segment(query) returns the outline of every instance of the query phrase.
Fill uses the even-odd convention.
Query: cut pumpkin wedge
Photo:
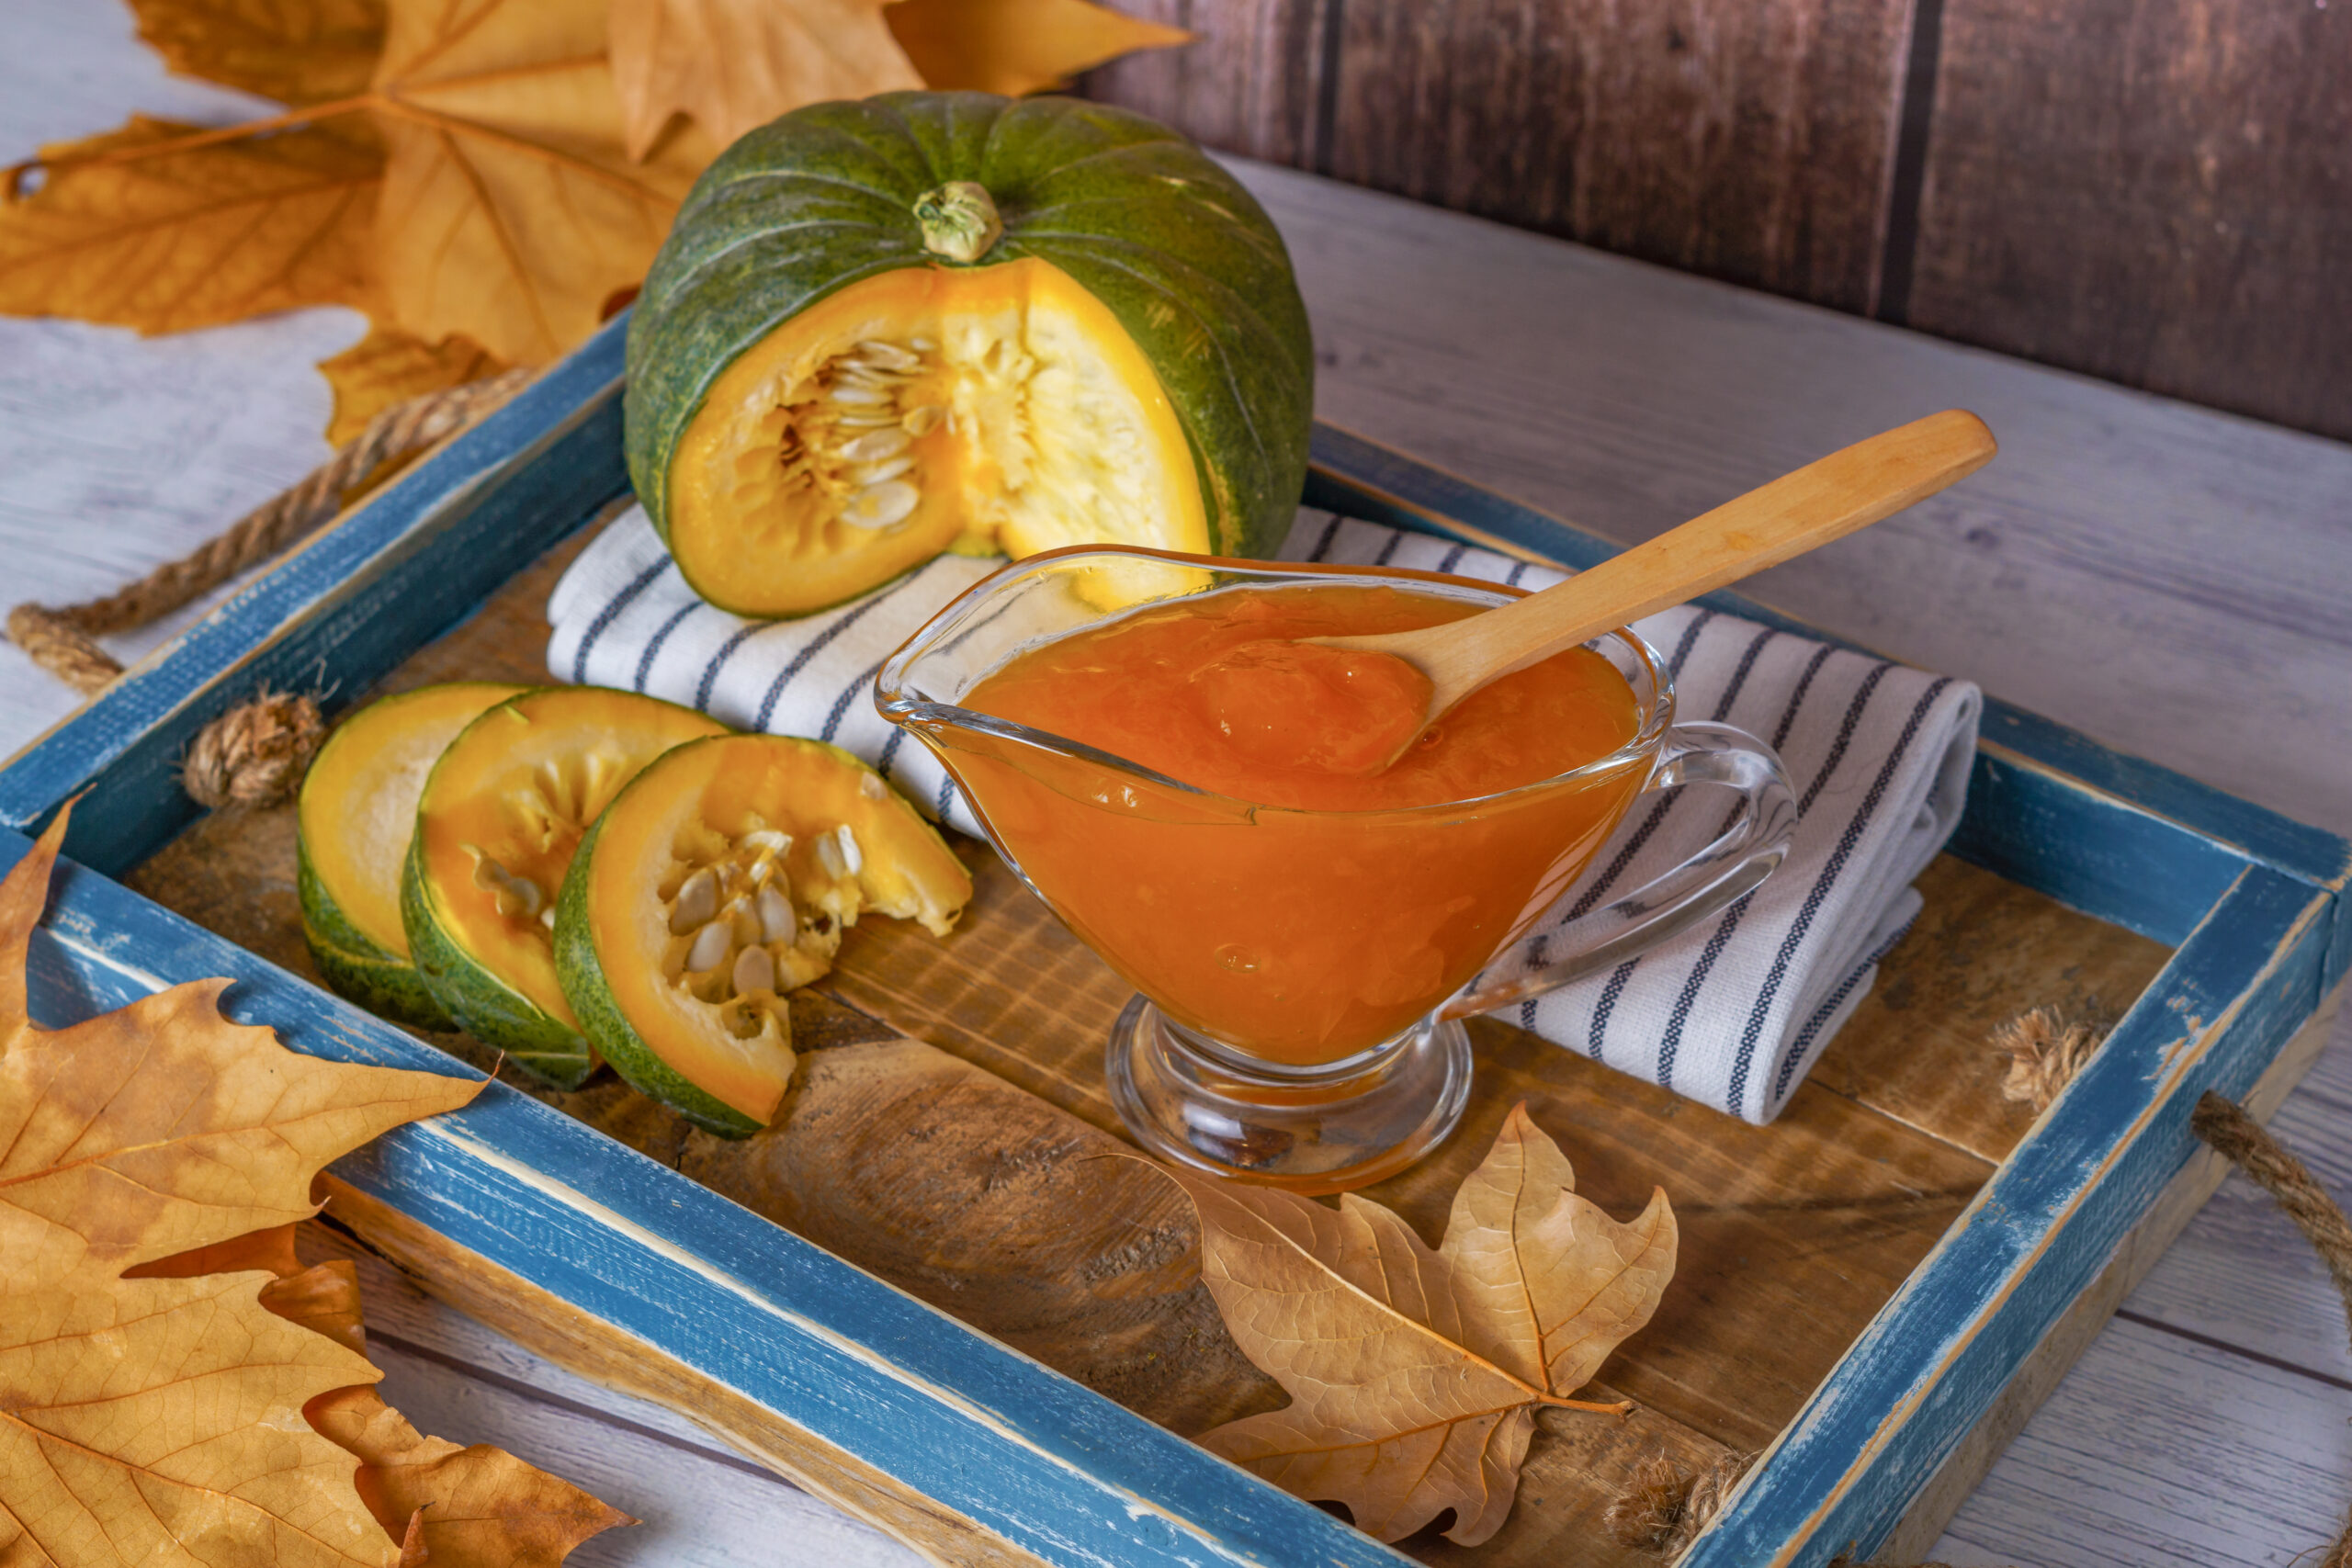
[[[527,1070],[560,1088],[576,1088],[594,1070],[595,1060],[557,980],[553,957],[554,904],[574,852],[601,811],[649,762],[683,742],[728,733],[727,727],[701,713],[635,694],[589,686],[530,690],[488,709],[458,734],[436,761],[421,794],[401,886],[401,915],[416,969],[436,1000],[459,1025]]]
[[[743,1137],[770,1122],[788,1086],[795,1062],[786,994],[827,974],[846,930],[868,910],[914,920],[944,937],[973,893],[968,874],[936,831],[868,765],[833,745],[786,737],[738,735],[684,744],[647,767],[606,808],[574,857],[555,913],[555,965],[576,1018],[590,1040],[626,1081],[710,1132]]]
[[[429,771],[450,741],[481,713],[526,688],[489,682],[458,682],[425,687],[378,700],[345,717],[321,750],[304,778],[298,804],[298,890],[305,940],[321,976],[336,993],[381,1016],[423,1029],[445,1031],[457,1027],[415,970],[400,915],[400,882],[420,797]]]

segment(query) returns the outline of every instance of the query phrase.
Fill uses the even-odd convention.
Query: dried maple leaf
[[[1169,1169],[1193,1199],[1202,1222],[1202,1275],[1239,1348],[1293,1396],[1288,1407],[1215,1427],[1200,1442],[1302,1497],[1346,1504],[1358,1527],[1384,1540],[1398,1540],[1453,1508],[1449,1540],[1475,1546],[1498,1530],[1509,1512],[1540,1405],[1622,1413],[1623,1404],[1588,1404],[1569,1398],[1616,1345],[1648,1320],[1672,1271],[1677,1229],[1662,1190],[1638,1219],[1622,1225],[1574,1193],[1568,1161],[1516,1106],[1493,1150],[1458,1191],[1443,1247],[1430,1250],[1395,1213],[1350,1193],[1336,1211],[1303,1196]]]
[[[312,1215],[310,1185],[322,1167],[396,1125],[467,1104],[481,1084],[432,1074],[333,1062],[284,1049],[268,1028],[232,1023],[218,1009],[227,979],[184,983],[62,1030],[46,1031],[29,1021],[25,980],[26,955],[65,818],[64,814],[0,886],[0,1249],[5,1249],[6,1287],[110,1280],[122,1269]]]
[[[320,1432],[364,1462],[358,1488],[385,1530],[400,1529],[409,1552],[435,1568],[554,1568],[577,1543],[607,1528],[635,1521],[589,1495],[488,1444],[466,1447],[419,1433],[405,1417],[384,1404],[372,1387],[353,1387],[313,1401],[304,1412]]]
[[[882,13],[888,0],[612,0],[611,51],[629,157],[641,160],[675,115],[692,118],[721,145],[802,104],[923,86],[923,81],[895,40]]]
[[[390,1563],[398,1551],[359,1503],[348,1454],[288,1415],[325,1392],[372,1382],[380,1374],[344,1344],[271,1314],[260,1303],[257,1272],[123,1279],[123,1270],[310,1215],[311,1182],[322,1165],[397,1123],[466,1103],[481,1086],[435,1075],[319,1061],[284,1049],[267,1030],[229,1022],[217,1007],[225,980],[179,986],[61,1031],[39,1029],[28,1014],[27,956],[65,822],[64,814],[0,885],[0,1562],[47,1564],[198,1562],[190,1543],[248,1541],[250,1556],[294,1566]]]
[[[606,55],[605,0],[390,0],[384,51],[366,102],[390,147],[377,238],[377,258],[394,324],[431,343],[461,334],[510,364],[542,364],[587,336],[598,323],[604,300],[644,275],[686,189],[717,148],[692,127],[671,137],[642,164],[629,160],[622,142],[618,101]]]
[[[0,1562],[64,1568],[115,1562],[178,1565],[227,1560],[204,1549],[244,1541],[247,1559],[294,1568],[391,1568],[398,1550],[358,1499],[351,1455],[292,1416],[310,1398],[380,1375],[366,1360],[330,1339],[271,1315],[257,1302],[255,1274],[121,1281],[81,1278],[38,1289],[9,1280],[0,1315]]]
[[[136,116],[123,130],[42,151],[46,175],[39,191],[9,203],[0,224],[0,313],[66,315],[155,333],[183,331],[310,305],[367,305],[371,299],[369,252],[384,165],[383,147],[365,120],[338,121],[256,141]]]
[[[383,0],[129,0],[142,40],[153,48],[170,70],[291,105],[314,104],[352,96],[366,89],[380,48],[385,21]]]
[[[1187,31],[1128,17],[1082,0],[902,0],[887,12],[890,30],[928,86],[937,89],[970,89],[1016,96],[1065,85],[1073,75],[1129,51],[1184,44],[1193,37]]]
[[[327,379],[334,398],[334,412],[326,434],[329,443],[339,447],[358,435],[376,414],[410,399],[496,375],[508,367],[468,338],[452,337],[433,344],[398,329],[376,328],[351,347],[318,364]]]

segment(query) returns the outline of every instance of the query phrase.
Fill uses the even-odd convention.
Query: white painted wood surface
[[[1623,540],[1640,538],[1871,431],[1954,403],[1982,413],[2005,443],[1995,467],[1934,502],[1758,581],[1762,598],[1913,661],[1975,678],[1997,694],[2302,819],[2352,832],[2352,450],[1273,169],[1242,167],[1292,243],[1317,330],[1321,415]],[[1957,1563],[2071,1567],[2289,1563],[2327,1540],[2352,1495],[2352,1351],[2336,1294],[2300,1238],[2241,1178],[2231,1179],[1963,1509],[1938,1552]],[[322,459],[327,393],[310,366],[358,336],[358,317],[322,310],[163,341],[71,323],[0,321],[0,537],[6,602],[85,598],[187,549]],[[581,1382],[379,1274],[368,1298],[389,1396],[431,1432],[513,1447],[647,1520],[589,1543],[574,1562],[876,1567],[916,1561],[895,1543],[735,1459],[688,1422]],[[166,78],[103,0],[7,0],[0,53],[0,159],[115,125],[131,109],[212,122],[241,113],[236,96]],[[2352,1190],[2352,1048],[2342,1036],[2275,1124],[2339,1191]],[[70,711],[72,698],[10,648],[0,647],[0,754]],[[195,610],[116,647],[135,655],[183,626]]]

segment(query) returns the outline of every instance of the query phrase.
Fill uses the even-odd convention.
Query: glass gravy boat
[[[937,753],[997,850],[1034,893],[1138,991],[1114,1026],[1105,1066],[1112,1097],[1136,1138],[1150,1152],[1223,1175],[1313,1192],[1340,1191],[1401,1170],[1448,1135],[1465,1106],[1473,1063],[1461,1017],[1518,1001],[1621,961],[1706,919],[1759,884],[1787,853],[1795,798],[1777,756],[1764,743],[1727,725],[1675,723],[1671,678],[1640,638],[1622,629],[1589,643],[1623,674],[1636,699],[1636,732],[1620,750],[1564,774],[1476,799],[1398,809],[1334,812],[1271,807],[1201,789],[1099,750],[960,705],[971,688],[1017,653],[1087,626],[1181,595],[1244,586],[1381,585],[1493,606],[1519,590],[1402,570],[1231,561],[1135,549],[1076,547],[1009,566],[940,612],[886,662],[876,677],[877,707]],[[1571,927],[1540,968],[1487,977],[1488,964],[1569,893],[1634,800],[1647,792],[1696,784],[1727,787],[1736,798],[1723,832],[1695,856]]]

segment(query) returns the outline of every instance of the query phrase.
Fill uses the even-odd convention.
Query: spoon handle
[[[1430,712],[1438,713],[1485,682],[1659,610],[1676,605],[1841,537],[1939,491],[1987,463],[1997,450],[1992,434],[1973,413],[1951,409],[1859,442],[1781,477],[1538,593],[1463,620],[1383,640],[1382,646],[1418,663],[1436,685]]]

